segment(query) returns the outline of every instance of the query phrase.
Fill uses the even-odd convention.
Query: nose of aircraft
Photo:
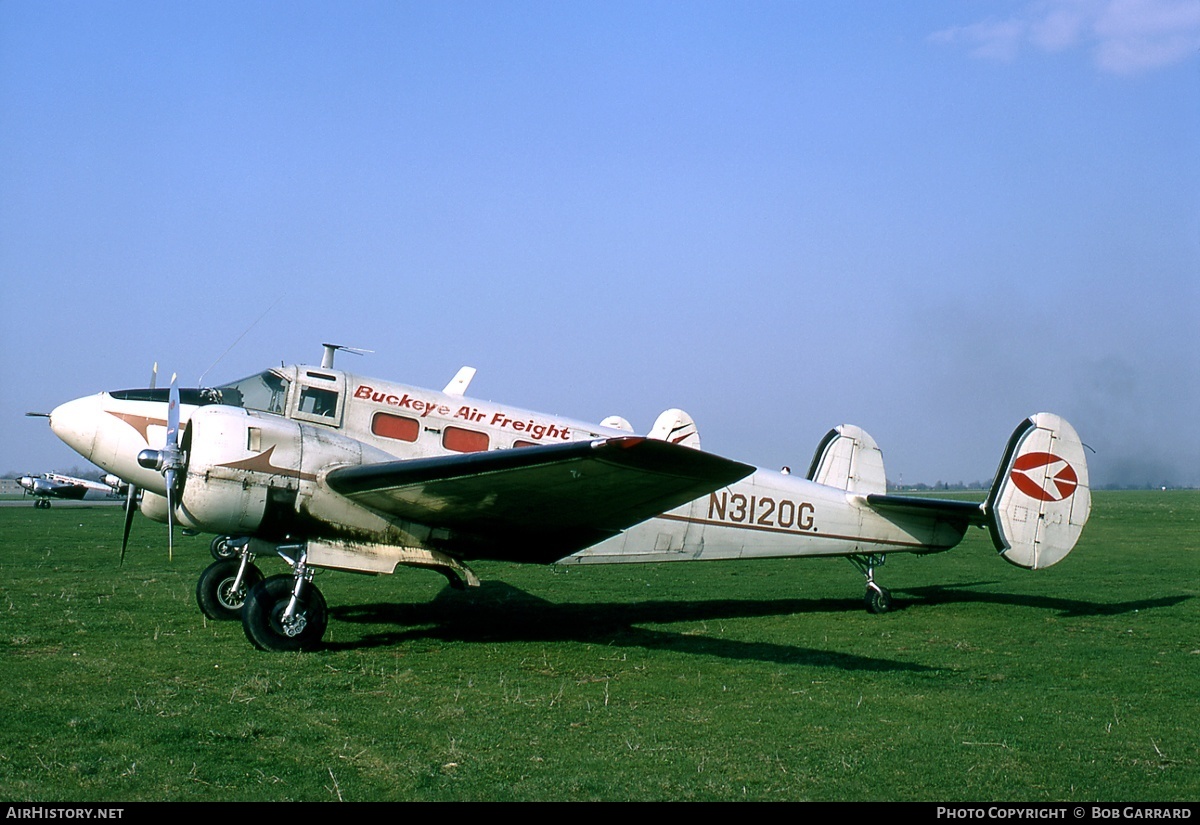
[[[55,408],[50,415],[50,428],[64,442],[86,458],[92,459],[101,415],[101,396],[94,395],[67,402]]]

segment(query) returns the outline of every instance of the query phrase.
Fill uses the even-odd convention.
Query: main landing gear
[[[310,650],[318,645],[328,624],[328,610],[323,596],[312,582],[315,570],[307,565],[306,545],[284,545],[274,548],[292,568],[292,573],[267,577],[253,564],[255,557],[250,539],[218,535],[209,547],[216,560],[201,575],[197,583],[196,598],[202,613],[212,620],[241,620],[246,637],[259,649],[267,651],[291,651]],[[254,542],[261,551],[263,544]]]
[[[255,556],[249,549],[249,539],[230,539],[225,538],[225,546],[229,552],[229,556],[213,563],[202,573],[197,584],[196,595],[198,605],[205,616],[215,620],[236,620],[240,618],[242,609],[249,593],[253,587],[264,580],[264,575],[253,563]]]
[[[328,623],[328,611],[324,597],[312,582],[315,570],[306,565],[307,554],[303,545],[278,547],[279,554],[293,569],[292,573],[273,576],[258,583],[249,593],[241,615],[244,631],[249,641],[261,650],[275,652],[311,650],[318,646]],[[285,551],[295,552],[296,558],[289,557]]]
[[[888,612],[892,606],[891,594],[888,590],[874,581],[874,568],[885,564],[886,556],[881,554],[872,554],[859,556],[849,556],[850,560],[866,578],[866,591],[864,597],[864,602],[867,610],[874,614],[880,614]]]

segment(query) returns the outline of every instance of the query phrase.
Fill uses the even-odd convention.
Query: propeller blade
[[[156,387],[158,368],[158,362],[153,363],[151,378],[149,388],[154,390]]]
[[[137,462],[140,466],[161,473],[164,479],[167,505],[168,543],[169,559],[173,560],[173,531],[175,516],[176,495],[181,491],[183,482],[186,477],[186,457],[180,445],[179,431],[180,425],[180,392],[176,384],[177,375],[173,375],[169,395],[167,418],[167,430],[164,444],[161,450],[145,449],[138,454]]]
[[[173,535],[174,513],[174,498],[173,489],[175,484],[176,474],[175,469],[166,469],[164,473],[166,485],[168,539],[168,555],[169,561],[173,561]]]
[[[177,374],[172,374],[169,396],[165,452],[166,456],[163,473],[166,483],[166,493],[168,512],[168,547],[169,561],[173,559],[173,532],[177,471],[183,467],[183,458],[179,443],[180,393],[176,382]]]
[[[180,393],[176,383],[177,374],[173,374],[171,379],[167,423],[167,432],[166,436],[168,449],[179,447],[178,434],[180,415]]]
[[[125,556],[130,533],[134,510],[136,506],[137,490],[136,485],[128,484],[125,507],[123,535],[120,560],[122,565]]]

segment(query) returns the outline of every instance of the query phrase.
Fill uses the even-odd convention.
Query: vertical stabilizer
[[[852,425],[841,425],[828,432],[818,446],[806,478],[817,483],[864,495],[886,493],[886,477],[881,451],[872,437],[859,427]]]
[[[1089,516],[1091,503],[1087,467],[1083,445],[1073,427],[1060,416],[1039,412],[1022,422],[1010,439],[985,506],[994,543],[1005,560],[1021,567],[1037,570],[1057,563],[1073,549]]]
[[[659,415],[648,435],[649,438],[666,441],[695,449],[700,449],[700,440],[696,426],[690,415],[679,409],[669,409]]]

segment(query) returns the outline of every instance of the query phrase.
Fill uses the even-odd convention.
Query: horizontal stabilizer
[[[981,526],[987,523],[983,505],[977,502],[897,495],[869,494],[866,498],[867,504],[873,508],[882,512],[890,512],[924,516],[939,516],[949,522],[960,522],[964,526]]]

